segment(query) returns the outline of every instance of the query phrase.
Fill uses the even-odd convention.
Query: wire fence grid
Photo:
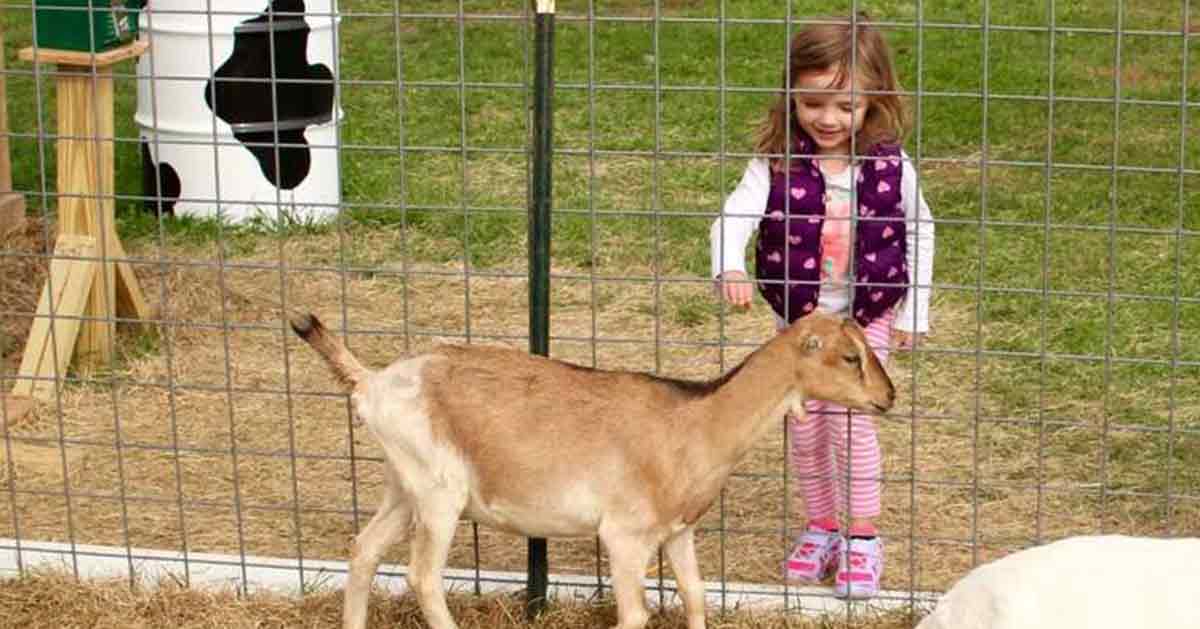
[[[354,349],[381,361],[444,340],[522,345],[528,273],[521,248],[532,172],[533,8],[526,3],[275,2],[248,10],[209,0],[199,10],[166,1],[141,12],[141,34],[155,52],[112,70],[117,116],[113,136],[62,136],[54,83],[69,71],[48,64],[14,62],[13,50],[35,45],[31,4],[3,5],[14,187],[30,206],[29,247],[10,234],[1,253],[4,267],[37,272],[36,282],[5,271],[2,390],[28,379],[53,385],[30,419],[10,415],[10,398],[0,397],[5,460],[0,551],[10,551],[20,572],[52,542],[77,575],[89,558],[118,559],[132,582],[142,561],[169,555],[189,584],[195,572],[226,566],[246,588],[256,569],[282,570],[272,557],[288,556],[292,583],[303,591],[339,570],[340,544],[371,514],[380,458],[349,416],[347,403],[288,335],[285,312],[318,307],[341,318],[339,331]],[[1095,532],[1200,535],[1200,379],[1200,279],[1188,255],[1200,252],[1200,174],[1195,9],[1190,1],[1155,3],[1172,26],[1152,26],[1127,2],[1115,2],[1107,26],[1079,20],[1065,0],[1040,3],[1029,23],[1005,23],[1013,7],[985,0],[964,20],[926,18],[938,8],[881,1],[874,24],[896,38],[914,122],[906,147],[939,232],[931,337],[894,361],[905,400],[885,421],[885,536],[896,541],[887,595],[915,607],[981,561],[1062,535]],[[769,336],[770,324],[713,305],[706,232],[751,153],[743,130],[777,87],[790,34],[812,17],[807,6],[740,9],[728,3],[601,3],[559,2],[553,248],[573,251],[551,270],[551,354],[591,367],[643,369],[662,376],[715,377]],[[777,574],[795,523],[782,430],[758,463],[740,467],[701,530],[713,548],[701,561],[724,606],[729,592],[758,594],[801,609]],[[38,315],[35,302],[52,261],[91,260],[106,274],[115,260],[135,268],[155,309],[150,317]],[[121,325],[108,350],[118,362],[90,372],[56,364],[47,377],[18,373],[24,330],[44,318]],[[73,256],[54,252],[56,207],[73,198],[112,207],[128,253]],[[520,584],[524,546],[467,525],[450,564],[476,593],[492,583]],[[61,193],[54,146],[73,139],[113,147],[117,182],[110,193]],[[600,545],[573,548],[567,562],[550,543],[551,586],[588,574],[606,588]],[[1107,65],[1084,72],[1100,95],[1062,85],[1076,40],[1109,42]],[[258,33],[268,43],[267,76],[245,76],[216,53]],[[193,74],[157,71],[179,37],[180,17],[206,42]],[[174,93],[211,97],[194,129],[172,138],[167,120],[197,103],[170,101]],[[977,47],[978,75],[954,70],[945,38],[961,36]],[[221,87],[262,89],[233,103],[266,113],[267,125],[222,110]],[[672,109],[688,98],[715,105],[696,125],[680,124]],[[301,20],[308,55],[292,59],[288,28],[245,28]],[[710,66],[696,85],[678,80],[692,46]],[[297,93],[330,89],[326,111],[292,109]],[[172,150],[208,160],[175,164],[177,184],[151,158]],[[256,434],[240,408],[274,414],[272,438]],[[1130,220],[1131,194],[1158,205],[1156,219]],[[771,57],[747,61],[729,48],[758,38]],[[280,186],[297,160],[332,168]],[[1077,150],[1071,129],[1094,123],[1093,152]],[[1044,57],[1000,47],[1032,37],[1043,43]],[[340,488],[315,500],[305,496],[330,474]],[[218,513],[229,521],[215,540],[202,513]],[[647,40],[635,55],[619,50],[634,29]],[[610,69],[604,57],[645,64],[638,72]],[[736,78],[756,63],[768,66],[757,83]],[[1011,63],[1042,67],[1031,86]],[[493,178],[512,188],[493,195],[479,192]],[[624,98],[643,99],[639,116],[620,108]],[[1011,135],[1022,125],[1028,146],[1014,150]],[[50,455],[36,464],[21,459],[30,448]],[[688,133],[704,136],[707,149],[680,140]],[[335,193],[304,185],[325,176]],[[253,487],[264,476],[276,483],[264,494]],[[313,433],[314,415],[336,428]],[[1139,147],[1153,142],[1161,151],[1145,159]],[[713,51],[687,37],[712,35]],[[103,71],[91,66],[92,85],[102,85]],[[288,111],[303,125],[278,124]],[[494,132],[488,116],[513,133]],[[1103,190],[1089,197],[1080,181]]]

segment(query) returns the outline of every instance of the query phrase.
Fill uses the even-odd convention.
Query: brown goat
[[[769,428],[811,396],[865,411],[886,412],[894,402],[894,386],[854,322],[818,314],[803,318],[759,348],[725,376],[708,383],[683,382],[637,373],[588,369],[510,349],[479,346],[445,346],[370,372],[312,315],[294,318],[291,327],[323,356],[339,380],[352,390],[353,410],[380,443],[385,454],[386,488],[377,512],[354,542],[345,596],[344,627],[363,629],[370,586],[385,549],[412,531],[409,583],[431,628],[451,629],[456,626],[446,606],[441,574],[458,520],[464,516],[481,524],[530,537],[600,537],[609,555],[620,629],[642,629],[648,618],[642,583],[648,563],[661,544],[675,573],[690,629],[705,626],[703,586],[694,550],[694,525],[715,500],[732,469]]]

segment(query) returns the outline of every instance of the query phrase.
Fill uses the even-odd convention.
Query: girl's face
[[[861,129],[869,104],[869,96],[860,93],[851,98],[848,78],[839,85],[832,84],[837,74],[833,67],[821,72],[807,72],[799,76],[795,87],[799,90],[837,90],[822,92],[801,92],[794,94],[794,112],[800,125],[814,140],[817,146],[816,154],[850,156],[851,138]],[[857,89],[864,89],[858,80]]]

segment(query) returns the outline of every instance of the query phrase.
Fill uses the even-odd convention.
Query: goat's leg
[[[410,587],[415,593],[426,620],[431,629],[457,629],[446,603],[442,573],[460,514],[462,510],[463,500],[443,492],[421,497],[411,549],[410,571],[408,577]]]
[[[683,601],[688,629],[705,629],[705,600],[703,584],[696,556],[694,542],[694,528],[689,527],[668,540],[663,547],[676,579],[678,591]]]
[[[655,547],[640,535],[631,535],[621,532],[606,532],[602,530],[600,535],[609,555],[613,589],[617,607],[618,624],[613,629],[642,629],[649,620],[649,613],[646,607],[643,580],[645,576],[647,564]]]
[[[397,488],[388,483],[381,504],[367,526],[358,534],[352,545],[348,579],[345,588],[343,622],[345,629],[361,629],[365,627],[370,589],[380,561],[388,547],[402,538],[411,525],[411,507],[404,501]]]

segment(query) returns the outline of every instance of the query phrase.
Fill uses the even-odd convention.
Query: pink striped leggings
[[[842,406],[818,400],[808,400],[806,404],[807,419],[790,415],[787,423],[790,441],[790,457],[796,499],[803,499],[808,520],[831,519],[835,521],[840,510],[847,506],[849,518],[873,518],[881,513],[880,487],[881,483],[882,459],[874,417],[850,412]],[[887,361],[894,312],[890,311],[869,324],[865,331],[868,342],[881,362]],[[846,491],[847,479],[849,484],[848,501]]]

